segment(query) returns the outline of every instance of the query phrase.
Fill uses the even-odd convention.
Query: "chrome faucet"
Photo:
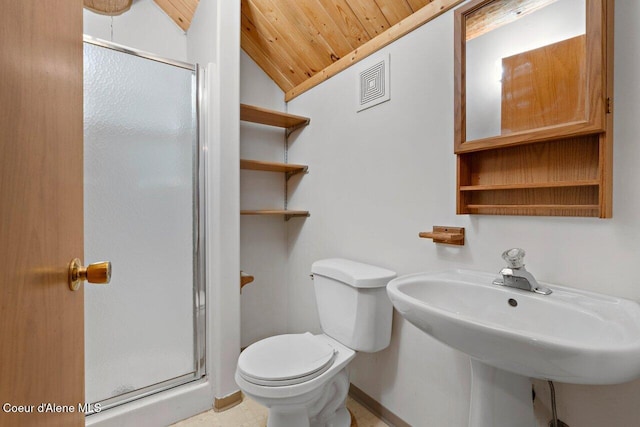
[[[525,253],[524,249],[516,248],[512,248],[503,252],[502,257],[507,263],[507,267],[503,268],[500,272],[501,277],[494,280],[492,284],[511,287],[546,295],[552,294],[551,290],[540,285],[530,272],[526,270],[523,260]]]

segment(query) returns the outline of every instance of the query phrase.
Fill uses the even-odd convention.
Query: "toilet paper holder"
[[[446,244],[463,246],[465,242],[465,231],[464,227],[437,226],[433,226],[433,230],[430,232],[420,232],[418,237],[432,239],[434,243],[442,243]]]

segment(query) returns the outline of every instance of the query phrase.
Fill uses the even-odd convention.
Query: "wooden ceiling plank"
[[[269,19],[262,14],[258,8],[251,4],[251,0],[241,0],[241,6],[242,13],[248,20],[254,24],[259,37],[263,38],[273,44],[278,46],[282,56],[288,58],[293,69],[295,74],[300,74],[302,79],[306,79],[316,73],[317,69],[314,70],[309,64],[308,59],[304,56],[304,52],[296,46],[287,33],[282,34],[274,27]],[[282,71],[285,74],[291,74],[291,70],[287,69]],[[258,41],[258,46],[265,44]],[[274,50],[277,47],[273,46]]]
[[[186,9],[192,13],[192,15],[195,14],[196,11],[199,3],[199,0],[182,0],[183,3],[185,3],[185,7],[188,8]]]
[[[322,56],[325,67],[340,58],[340,56],[334,47],[325,39],[323,34],[308,18],[298,7],[297,0],[278,0],[273,2],[274,6],[279,9],[283,20],[291,28],[296,28],[306,44],[310,46],[318,53]],[[343,54],[349,53],[349,49],[343,49]]]
[[[275,66],[265,54],[262,48],[250,37],[243,31],[241,33],[241,47],[256,63],[285,93],[296,85],[285,75],[281,71],[279,67]]]
[[[295,41],[287,32],[281,33],[261,11],[252,5],[253,0],[241,0],[243,14],[254,24],[257,31],[260,36],[279,46],[282,57],[288,57],[294,69],[300,71],[302,79],[307,79],[318,71],[309,63],[310,59],[305,54],[306,50],[301,48],[295,44]]]
[[[170,3],[182,14],[189,16],[191,19],[196,9],[199,0],[166,0]]]
[[[186,31],[188,30],[191,24],[192,19],[195,12],[185,7],[177,2],[173,1],[170,0],[174,6],[177,12],[182,18],[185,22],[185,28],[182,28]]]
[[[331,60],[326,60],[324,55],[315,51],[314,47],[308,43],[303,33],[300,32],[297,27],[293,27],[284,19],[280,10],[271,0],[248,0],[248,4],[251,9],[261,13],[271,25],[274,29],[274,33],[278,33],[280,38],[288,44],[290,52],[295,52],[303,59],[303,63],[310,67],[313,75],[330,64]],[[278,31],[281,27],[284,31]]]
[[[347,68],[365,58],[396,40],[428,22],[457,5],[465,0],[434,0],[428,4],[403,20],[394,25],[385,32],[364,44],[359,48],[329,66],[304,82],[285,93],[285,101],[289,101]]]
[[[429,3],[430,3],[430,0],[407,0],[408,3],[414,12],[418,11],[420,9]]]
[[[309,25],[329,44],[339,57],[348,53],[360,45],[353,45],[345,36],[336,22],[332,18],[324,7],[316,0],[299,0],[292,3],[297,7],[298,12],[309,21]]]
[[[345,0],[317,0],[319,4],[327,13],[332,19],[352,46],[352,50],[360,46],[371,38],[350,7]]]
[[[284,58],[285,54],[280,48],[272,46],[270,43],[265,43],[264,39],[255,33],[255,29],[250,32],[246,30],[245,16],[241,15],[242,24],[241,39],[241,47],[251,58],[255,62],[265,71],[270,70],[267,74],[275,81],[277,77],[282,81],[282,77],[294,86],[306,80],[309,77],[293,63],[288,56]],[[279,71],[276,74],[281,76],[273,76],[275,68]],[[278,85],[289,85],[279,80]],[[260,55],[256,56],[255,51],[259,49]],[[244,46],[250,41],[251,46]]]
[[[165,13],[167,15],[184,31],[188,30],[189,25],[187,22],[187,18],[178,11],[169,0],[155,0],[154,1]]]
[[[368,33],[373,38],[382,33],[391,26],[380,9],[374,1],[366,0],[346,0],[347,3],[358,18],[361,23]]]
[[[295,53],[291,54],[288,47],[277,35],[273,35],[270,31],[270,25],[263,17],[259,16],[248,17],[245,13],[241,13],[241,31],[254,40],[255,44],[259,46],[272,63],[277,64],[282,73],[288,76],[288,79],[292,81],[294,85],[298,82],[306,80],[312,74],[312,70],[304,65],[303,60],[298,57],[294,57]]]
[[[375,2],[380,9],[390,25],[393,25],[400,21],[408,16],[413,13],[412,9],[405,0],[375,0]]]
[[[411,9],[411,13],[414,13],[415,11],[411,5],[410,5],[408,0],[402,0],[409,9],[410,11]]]
[[[187,23],[186,28],[188,29],[190,25],[198,5],[199,0],[167,0],[176,10],[180,15],[186,18]]]
[[[194,14],[198,4],[199,0],[153,0],[185,33],[190,26]]]

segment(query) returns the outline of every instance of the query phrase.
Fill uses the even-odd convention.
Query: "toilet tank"
[[[318,310],[323,332],[353,350],[367,352],[375,352],[386,348],[390,343],[393,306],[386,293],[386,284],[396,276],[395,272],[382,268],[345,259],[334,258],[313,262],[312,269]]]

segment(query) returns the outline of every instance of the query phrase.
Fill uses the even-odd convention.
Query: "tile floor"
[[[175,427],[265,427],[267,418],[267,409],[248,398],[244,397],[242,403],[226,411],[217,413],[212,410],[202,413],[173,425]],[[347,398],[347,406],[353,415],[357,424],[352,423],[352,426],[357,425],[357,427],[388,427],[388,425],[370,412],[364,407],[350,397]]]

